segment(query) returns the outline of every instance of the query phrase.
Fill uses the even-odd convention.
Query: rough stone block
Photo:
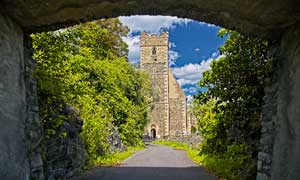
[[[265,174],[259,172],[258,174],[257,172],[257,175],[256,180],[271,180],[270,177],[269,177]]]
[[[263,152],[259,152],[258,155],[258,160],[260,160],[264,162],[265,163],[270,164],[272,160],[272,156],[269,154]]]
[[[262,162],[263,161],[259,160],[257,162],[257,170],[260,171],[262,170]]]

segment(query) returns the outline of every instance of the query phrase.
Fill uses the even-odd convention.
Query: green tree
[[[208,91],[199,93],[195,98],[194,108],[197,112],[199,126],[205,139],[202,149],[205,153],[218,154],[222,154],[228,152],[228,148],[235,144],[238,149],[241,144],[244,150],[244,156],[250,156],[255,160],[257,157],[261,128],[260,116],[263,104],[264,90],[264,79],[269,76],[271,60],[268,56],[269,45],[267,41],[262,40],[258,38],[253,38],[245,36],[233,31],[222,29],[219,32],[219,36],[226,36],[228,37],[224,45],[219,48],[222,56],[218,60],[214,60],[211,65],[211,70],[206,71],[203,75],[203,79],[200,81],[199,86],[206,88]],[[252,179],[255,175],[255,166],[252,170],[248,178]]]
[[[112,127],[116,127],[120,133],[123,142],[127,145],[135,145],[141,143],[143,129],[147,120],[147,110],[149,102],[147,97],[150,91],[150,82],[146,74],[142,73],[129,64],[125,56],[128,51],[126,43],[122,41],[122,36],[128,34],[128,28],[123,26],[118,19],[106,19],[82,24],[58,31],[36,34],[32,35],[34,52],[34,58],[36,62],[36,68],[35,75],[38,81],[38,88],[39,102],[41,109],[40,114],[44,121],[46,131],[51,133],[47,136],[56,135],[55,130],[63,121],[68,119],[68,117],[58,116],[53,116],[53,114],[61,114],[59,108],[64,104],[70,105],[78,110],[84,122],[83,129],[81,136],[86,146],[91,160],[95,160],[100,153],[107,152],[108,144],[108,136]]]

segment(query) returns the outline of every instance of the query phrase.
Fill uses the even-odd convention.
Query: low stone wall
[[[33,55],[32,43],[31,39],[29,35],[25,35],[24,40],[24,60],[25,76],[26,98],[26,112],[25,131],[28,138],[27,142],[29,149],[28,156],[30,167],[30,178],[35,179],[44,179],[43,164],[41,155],[42,147],[41,149],[42,139],[42,133],[43,131],[42,126],[42,122],[39,116],[39,107],[37,93],[37,85],[36,80],[33,74],[34,70],[34,61],[32,57]]]
[[[126,150],[127,148],[123,143],[121,139],[120,135],[117,129],[113,127],[110,132],[109,141],[109,152],[113,153],[118,152],[122,152]]]
[[[179,136],[171,136],[165,137],[162,139],[170,141],[174,141],[187,144],[192,148],[198,148],[202,141],[203,140],[201,136],[199,135],[183,135]]]
[[[264,90],[265,91],[264,104],[262,108],[261,121],[261,136],[258,155],[257,160],[257,175],[256,180],[271,180],[271,170],[273,151],[274,139],[275,133],[274,118],[277,112],[277,94],[278,84],[277,80],[279,75],[277,71],[274,71],[279,68],[280,64],[279,62],[281,58],[281,56],[278,44],[273,44],[269,55],[273,58],[273,74],[268,79],[264,79],[266,84]]]
[[[77,172],[84,166],[88,156],[82,141],[80,137],[82,130],[83,121],[75,109],[69,106],[64,104],[63,110],[59,115],[63,115],[70,118],[68,121],[64,121],[61,125],[56,131],[54,135],[50,137],[44,134],[43,144],[44,146],[44,153],[43,157],[44,170],[45,176],[47,180],[55,180],[67,178],[73,176]],[[116,128],[112,127],[110,134],[108,138],[109,147],[108,149],[109,153],[122,152],[126,150],[126,146],[122,142],[119,132]],[[104,155],[106,153],[99,146],[99,153]],[[54,114],[52,118],[54,119],[58,114]],[[45,125],[43,129],[48,129],[47,125]],[[55,107],[60,105],[56,104]],[[48,126],[51,128],[51,125]]]
[[[82,128],[83,122],[82,120],[73,108],[66,105],[63,111],[65,116],[71,117],[68,121],[64,121],[61,125],[56,131],[56,134],[50,137],[44,137],[44,146],[45,150],[44,155],[44,170],[46,179],[51,180],[55,180],[60,179],[71,176],[82,167],[85,163],[87,158],[87,154],[82,142],[80,138],[80,133]]]

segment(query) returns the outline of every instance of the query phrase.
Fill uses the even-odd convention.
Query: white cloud
[[[134,64],[138,64],[140,60],[140,37],[139,35],[135,36],[129,35],[130,36],[123,37],[123,39],[128,45],[129,52],[128,54],[128,58],[130,62]],[[175,64],[176,60],[181,56],[178,52],[173,50],[169,50],[169,62],[170,66],[176,65]],[[172,43],[172,47],[176,46],[175,43]]]
[[[129,27],[130,31],[129,35],[125,37],[123,37],[123,39],[128,45],[129,52],[128,57],[129,61],[135,64],[139,63],[140,55],[140,36],[138,35],[133,35],[133,32],[141,32],[145,31],[151,33],[157,33],[161,32],[162,29],[171,29],[176,27],[176,25],[185,25],[193,20],[167,16],[155,16],[145,15],[143,16],[123,16],[119,17],[120,21],[125,25]],[[169,51],[169,60],[170,66],[174,66],[176,61],[181,55],[176,51],[170,49],[176,47],[176,44],[170,41],[169,46],[170,50]]]
[[[209,27],[219,27],[213,24],[204,23],[204,24],[208,26]],[[199,23],[203,23],[204,22],[201,22]]]
[[[169,60],[169,66],[174,66],[176,62],[176,61],[180,56],[181,58],[181,56],[178,51],[173,50],[171,49],[176,47],[176,44],[173,42],[169,42],[169,54],[168,52]]]
[[[158,33],[163,29],[171,29],[176,27],[176,25],[185,25],[193,20],[189,19],[185,19],[176,17],[166,16],[159,16],[143,15],[141,16],[120,16],[119,18],[121,22],[125,25],[129,27],[131,33],[132,32],[140,32],[144,31],[152,33]]]
[[[169,66],[171,66],[175,65],[177,59],[181,56],[178,52],[173,50],[169,50]]]
[[[195,87],[190,87],[188,88],[184,88],[183,91],[188,93],[193,94],[197,92],[197,88]]]
[[[193,103],[193,97],[194,96],[190,95],[185,96],[187,97],[187,104],[190,105]]]
[[[169,42],[169,47],[170,49],[176,47],[176,44],[173,42]]]
[[[128,35],[130,36],[123,37],[123,39],[128,45],[129,52],[128,54],[128,58],[130,62],[135,64],[139,63],[140,55],[140,37],[139,35],[135,36]]]
[[[191,22],[197,22],[190,19],[187,19],[170,16],[157,16],[145,15],[139,16],[120,16],[119,18],[121,22],[125,25],[129,27],[130,31],[129,35],[122,39],[128,44],[129,52],[128,57],[130,62],[135,64],[139,63],[140,55],[140,36],[134,34],[145,31],[149,33],[159,33],[163,30],[169,30],[176,27],[178,25],[186,25]],[[170,49],[176,47],[176,44],[170,41],[169,46],[170,50],[169,51],[169,62],[171,66],[175,65],[176,60],[181,56],[178,52]],[[214,25],[203,23],[205,22],[198,22],[199,24],[204,25],[209,27],[213,27]]]
[[[173,68],[173,72],[178,81],[181,86],[187,85],[188,84],[193,85],[197,84],[202,78],[203,77],[202,73],[210,69],[210,65],[212,62],[214,58],[210,58],[206,60],[202,60],[200,64],[188,64],[182,67],[175,67]],[[220,55],[217,59],[219,59]]]
[[[220,55],[219,51],[215,51],[217,52],[213,52],[211,55],[212,58],[216,58]]]
[[[203,26],[212,27],[219,27],[217,26],[216,25],[203,22],[199,21],[195,21],[195,22],[199,22],[197,23]]]
[[[199,64],[188,64],[182,67],[177,67],[173,68],[173,71],[176,78],[178,78],[178,82],[179,82],[181,86],[183,86],[187,84],[191,84],[193,85],[198,83],[202,77],[202,73],[210,69],[210,63],[211,63],[213,59],[208,59],[207,61],[203,61]]]
[[[200,50],[200,48],[195,48],[194,51],[199,52]]]

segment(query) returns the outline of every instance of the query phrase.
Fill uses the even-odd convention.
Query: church
[[[148,73],[151,79],[153,94],[154,104],[149,113],[150,119],[145,129],[145,135],[149,136],[152,138],[162,138],[170,136],[178,136],[191,134],[191,121],[187,113],[187,100],[185,94],[176,80],[169,66],[169,59],[168,55],[169,47],[169,35],[166,31],[159,35],[155,34],[149,34],[142,32],[140,39],[140,65],[141,69]]]

